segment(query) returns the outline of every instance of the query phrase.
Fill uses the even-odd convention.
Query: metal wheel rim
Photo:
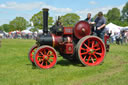
[[[78,52],[80,60],[84,65],[93,66],[100,64],[103,60],[106,52],[105,47],[101,39],[99,39],[95,37],[92,37],[85,39],[80,46]],[[90,43],[87,43],[88,42]]]
[[[48,46],[42,46],[44,47],[40,47],[37,51],[35,55],[35,56],[34,60],[36,65],[40,68],[47,69],[52,67],[56,64],[57,60],[57,56],[56,52],[52,47]]]

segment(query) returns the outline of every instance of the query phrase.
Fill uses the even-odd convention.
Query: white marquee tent
[[[24,30],[20,32],[28,34],[26,33],[32,33],[32,32],[28,30]]]
[[[43,33],[43,30],[42,29],[38,29],[38,33]]]
[[[124,27],[120,30],[128,30],[128,26]]]
[[[110,24],[106,25],[106,30],[110,31],[108,32],[112,31],[112,34],[117,33],[119,33],[123,27],[118,26],[112,23],[108,23]]]

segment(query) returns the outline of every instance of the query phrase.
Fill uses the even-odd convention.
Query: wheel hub
[[[85,28],[82,28],[82,32],[85,32]]]
[[[92,49],[90,49],[89,53],[92,54],[94,53],[94,50]]]
[[[44,60],[48,60],[48,56],[46,54],[44,57]]]

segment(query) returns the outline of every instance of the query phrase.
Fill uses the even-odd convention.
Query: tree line
[[[128,26],[128,1],[124,6],[122,10],[121,10],[117,8],[113,8],[111,9],[105,14],[103,15],[106,17],[107,21],[107,23],[110,23],[111,22],[118,25],[123,26]],[[29,22],[23,17],[16,17],[16,18],[9,22],[9,24],[4,24],[0,26],[0,30],[2,30],[8,32],[16,30],[20,30],[21,31],[25,29],[30,26],[31,26]],[[75,13],[69,13],[65,14],[66,15],[60,17],[61,21],[61,24],[62,22],[64,26],[74,26],[76,22],[78,22],[80,20],[80,16]],[[33,22],[33,26],[34,25],[32,29],[30,30],[32,31],[36,31],[38,29],[42,29],[43,23],[43,15],[42,11],[39,12],[33,15],[31,19],[30,18],[30,22]],[[48,25],[49,27],[53,25],[54,23],[53,17],[49,16],[48,19]],[[95,19],[97,15],[97,13],[93,18]],[[85,17],[86,19],[86,14]]]

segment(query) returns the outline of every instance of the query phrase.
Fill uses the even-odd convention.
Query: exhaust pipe
[[[46,34],[48,33],[48,13],[49,9],[48,8],[44,8],[43,11],[43,33]]]

